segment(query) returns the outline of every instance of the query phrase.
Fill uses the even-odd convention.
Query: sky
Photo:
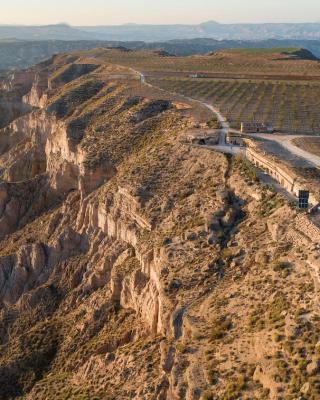
[[[170,24],[174,23],[193,24],[211,20],[223,23],[248,22],[313,22],[320,21],[320,0],[0,0],[0,24],[23,24],[27,25],[36,24],[41,25],[65,22],[74,25],[116,25],[126,23]]]

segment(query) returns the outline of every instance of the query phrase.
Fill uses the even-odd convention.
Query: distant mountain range
[[[43,26],[24,26],[0,25],[0,39],[8,39],[12,38],[24,40],[88,40],[139,41],[151,42],[158,41],[165,41],[177,39],[209,38],[219,40],[251,40],[284,39],[315,40],[320,39],[320,23],[277,23],[255,24],[221,24],[214,21],[210,21],[197,25],[150,25],[128,24],[116,26],[94,26],[90,27],[86,26],[74,27],[66,24],[62,24]]]
[[[304,58],[313,59],[320,58],[320,40],[277,40],[273,39],[261,41],[228,40],[220,41],[212,39],[194,39],[176,40],[156,42],[130,41],[125,42],[121,41],[76,40],[71,41],[57,40],[28,41],[8,39],[0,40],[0,70],[22,69],[47,59],[54,54],[80,50],[88,50],[99,47],[123,47],[132,50],[161,50],[169,54],[177,56],[184,56],[200,54],[204,54],[218,50],[234,48],[295,48],[308,50],[308,52],[300,52]]]

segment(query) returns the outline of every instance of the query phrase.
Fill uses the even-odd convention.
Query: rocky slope
[[[93,52],[89,54],[57,56],[32,69],[32,82],[24,87],[19,102],[33,108],[27,113],[12,121],[0,131],[0,395],[1,399],[186,399],[319,399],[319,327],[318,290],[319,246],[295,225],[296,213],[282,199],[257,183],[247,163],[183,143],[181,134],[196,122],[198,114],[191,108],[184,110],[163,93],[141,85],[138,76],[131,70],[105,63]],[[8,93],[14,83],[2,83]]]

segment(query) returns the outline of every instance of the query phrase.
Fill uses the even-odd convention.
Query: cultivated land
[[[207,56],[174,57],[162,56],[159,63],[159,55],[149,52],[116,52],[111,50],[103,53],[102,58],[108,61],[133,67],[143,72],[149,82],[164,89],[207,102],[219,108],[231,123],[231,127],[239,129],[241,121],[249,121],[268,122],[273,124],[276,130],[287,133],[307,133],[311,134],[320,132],[319,102],[320,86],[319,82],[320,74],[320,63],[308,51],[297,49],[237,49],[233,50],[223,50]],[[189,76],[194,73],[198,74],[197,78]]]
[[[61,55],[3,81],[0,95],[12,112],[1,115],[0,153],[0,400],[116,400],[297,400],[318,400],[320,395],[319,230],[309,228],[309,220],[269,187],[258,182],[255,168],[247,161],[186,143],[185,134],[202,126],[206,129],[218,123],[206,106],[143,83],[136,70],[161,72],[161,66],[174,62],[160,54],[99,50]],[[190,69],[189,59],[178,59],[176,65],[183,63]],[[309,61],[283,60],[304,65]]]
[[[153,79],[152,83],[167,90],[202,100],[217,106],[230,122],[232,128],[240,129],[241,122],[270,122],[277,131],[291,133],[320,133],[320,83],[311,83],[286,81],[246,80],[223,80],[179,78],[167,78],[165,79]]]
[[[285,78],[293,76],[297,76],[301,79],[320,76],[320,63],[316,60],[309,59],[312,54],[303,50],[296,48],[290,49],[282,49],[284,52],[279,51],[278,49],[262,51],[242,50],[223,50],[215,52],[210,55],[201,55],[185,57],[173,57],[169,55],[160,55],[161,59],[161,63],[159,63],[159,55],[157,52],[143,51],[120,51],[112,50],[100,52],[101,58],[107,61],[135,67],[143,72],[152,71],[162,73],[169,71],[175,72],[221,73],[231,76],[240,74],[246,76],[258,75],[263,79],[265,75],[270,76],[276,76],[280,75]]]

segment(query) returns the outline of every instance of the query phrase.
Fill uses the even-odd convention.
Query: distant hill
[[[278,51],[293,51],[297,52],[295,57],[311,60],[320,59],[320,41],[292,40],[243,41],[233,41],[231,40],[219,41],[212,39],[192,39],[157,42],[129,41],[125,42],[117,41],[79,40],[68,41],[56,40],[28,41],[9,39],[0,39],[0,70],[19,69],[27,67],[42,61],[50,57],[54,54],[68,52],[78,50],[88,50],[99,47],[121,47],[133,50],[157,50],[160,54],[182,56],[210,53],[224,49],[256,49],[278,49]]]
[[[258,48],[264,49],[281,48],[303,48],[312,53],[315,57],[320,58],[320,40],[284,40],[272,39],[259,41],[251,40],[243,41],[245,40],[221,40],[221,41],[205,38],[194,39],[174,40],[161,42],[145,43],[145,47],[151,49],[160,48],[172,54],[182,56],[196,54],[204,54],[222,49],[239,48],[255,49]]]
[[[221,24],[214,21],[210,21],[197,25],[144,25],[132,24],[117,26],[83,27],[79,27],[80,30],[94,35],[100,35],[100,39],[119,40],[128,40],[129,36],[133,40],[153,41],[179,39],[189,39],[202,37],[213,38],[219,40],[254,40],[277,39],[320,39],[320,23],[280,23],[258,24]]]
[[[59,25],[36,26],[4,25],[0,25],[0,39],[14,38],[20,40],[88,40],[95,37],[88,32],[83,32],[79,29],[70,26],[66,24],[57,24]]]
[[[114,47],[123,46],[127,48],[138,48],[143,47],[144,43],[132,42],[113,42],[91,41],[63,41],[59,40],[37,41],[16,41],[0,40],[0,70],[15,69],[25,68],[45,60],[55,54],[79,50],[88,50],[99,47]]]
[[[210,21],[197,25],[149,25],[129,24],[114,26],[97,26],[91,27],[85,26],[75,27],[64,24],[40,26],[22,26],[0,25],[0,38],[13,38],[25,40],[83,40],[144,41],[148,42],[163,41],[178,39],[192,39],[202,37],[219,40],[255,40],[278,39],[289,39],[320,40],[320,23],[279,23],[257,24],[221,24],[214,21]]]
[[[280,59],[303,60],[308,60],[315,61],[319,59],[310,51],[306,49],[302,48],[290,48],[272,47],[270,48],[233,48],[220,50],[219,53],[239,54],[243,55],[260,56],[266,58],[269,56],[277,56],[282,58]]]

